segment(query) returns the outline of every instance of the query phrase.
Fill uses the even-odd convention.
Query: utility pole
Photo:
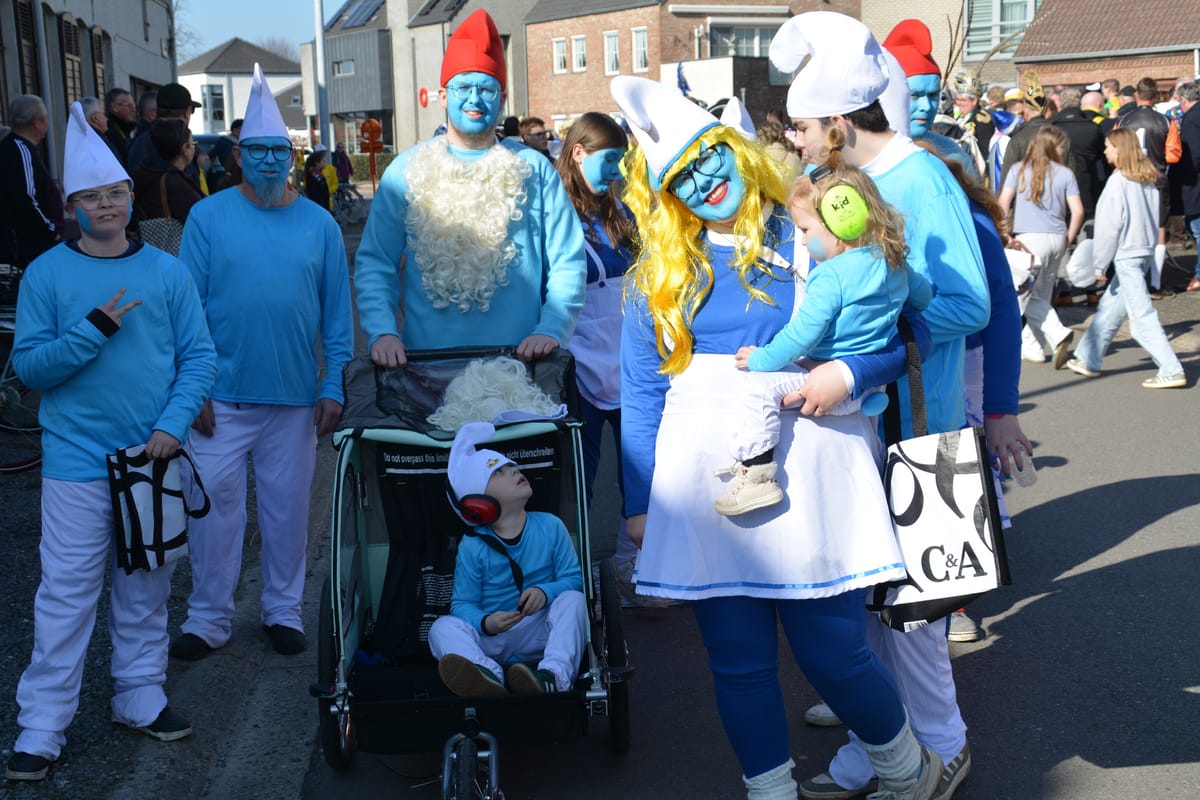
[[[326,82],[326,72],[324,50],[324,25],[323,0],[313,0],[314,8],[315,32],[314,51],[315,55],[314,76],[317,93],[318,105],[318,129],[321,141],[331,152],[334,148],[334,144],[336,140],[332,118],[329,111],[329,103]]]

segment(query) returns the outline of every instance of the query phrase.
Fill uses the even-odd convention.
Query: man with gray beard
[[[287,183],[295,152],[277,105],[256,63],[250,98],[235,156],[245,175],[240,185],[200,201],[190,210],[179,256],[193,274],[210,328],[216,330],[217,378],[195,424],[188,447],[213,503],[209,514],[188,524],[193,583],[182,634],[171,643],[170,656],[195,661],[227,643],[231,635],[246,520],[247,457],[253,457],[262,560],[261,622],[274,651],[285,655],[305,650],[301,608],[304,586],[310,488],[315,468],[317,437],[330,433],[342,414],[342,369],[352,356],[353,336],[346,255],[339,227],[327,211],[301,198]],[[318,342],[324,370],[316,358]]]
[[[517,356],[527,360],[540,358],[569,341],[582,306],[586,276],[582,230],[575,211],[551,162],[512,137],[497,143],[494,131],[503,104],[506,69],[502,42],[490,16],[482,8],[471,14],[450,37],[442,66],[439,102],[449,112],[447,133],[406,150],[390,164],[379,185],[355,260],[358,311],[374,363],[387,369],[405,365],[407,350],[474,346],[515,346]],[[396,322],[402,297],[402,322]]]

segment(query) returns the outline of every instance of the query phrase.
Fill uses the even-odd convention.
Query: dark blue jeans
[[[624,500],[620,426],[621,414],[620,409],[606,410],[596,407],[581,396],[582,417],[584,424],[582,430],[582,442],[587,500],[589,508],[592,499],[594,482],[598,471],[603,430],[606,421],[612,430],[615,447],[618,486],[621,492],[622,516],[624,516]]]
[[[753,777],[785,763],[790,757],[787,715],[778,676],[777,625],[782,625],[796,662],[823,700],[864,742],[883,745],[896,737],[907,719],[891,675],[868,647],[866,640],[865,590],[855,590],[831,597],[811,600],[777,600],[742,597],[727,597],[693,601],[692,606],[708,652],[718,708],[723,725],[745,776]]]

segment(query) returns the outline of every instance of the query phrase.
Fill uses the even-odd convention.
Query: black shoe
[[[44,757],[17,751],[12,754],[7,763],[6,770],[6,780],[39,781],[45,779],[51,761]]]
[[[127,723],[123,723],[134,729],[160,741],[167,742],[182,739],[192,734],[192,728],[189,721],[172,711],[167,705],[159,714],[153,722],[146,726],[138,726]]]
[[[215,649],[197,635],[190,633],[183,633],[170,644],[169,655],[174,658],[192,661],[201,660]]]
[[[273,648],[277,653],[285,655],[293,655],[303,652],[307,646],[305,636],[301,631],[277,624],[264,627]]]

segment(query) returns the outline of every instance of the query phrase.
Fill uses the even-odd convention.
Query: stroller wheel
[[[599,590],[603,636],[597,640],[604,648],[602,662],[605,668],[608,696],[609,738],[610,750],[616,754],[624,754],[629,750],[631,732],[629,702],[629,687],[628,678],[632,675],[628,665],[628,656],[621,618],[621,603],[617,587],[614,561],[610,558],[600,562],[600,573]]]
[[[353,720],[347,707],[335,710],[334,701],[327,699],[318,699],[318,725],[324,758],[331,768],[338,772],[345,772],[350,768],[356,749],[356,740]],[[333,614],[330,578],[326,577],[322,588],[318,629],[318,684],[324,687],[333,686],[336,679],[337,656],[338,649],[333,626]]]

